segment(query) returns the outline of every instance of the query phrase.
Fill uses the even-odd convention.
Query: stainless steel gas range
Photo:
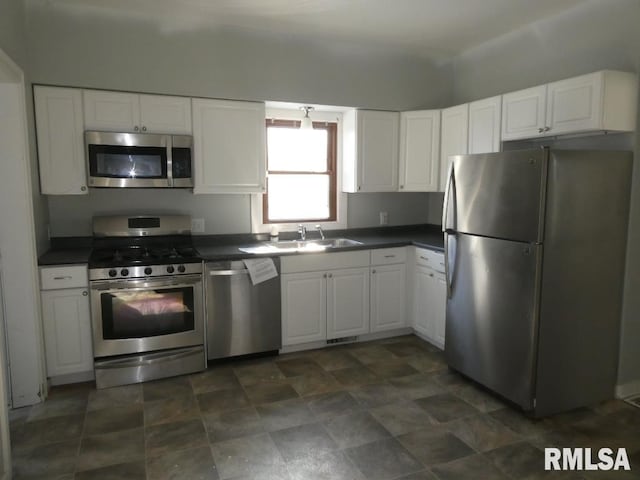
[[[97,388],[128,384],[200,371],[206,368],[202,269],[202,262],[193,246],[190,233],[191,221],[190,216],[109,216],[93,218],[94,247],[89,262],[89,267],[95,375]]]

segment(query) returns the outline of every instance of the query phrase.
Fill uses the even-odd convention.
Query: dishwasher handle
[[[213,270],[209,271],[209,276],[229,276],[238,275],[249,274],[249,273],[248,269],[231,269],[229,270]]]

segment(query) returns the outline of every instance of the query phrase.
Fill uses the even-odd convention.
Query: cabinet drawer
[[[41,283],[41,290],[47,290],[73,288],[88,287],[88,282],[87,269],[86,265],[74,265],[72,266],[50,267],[44,267],[40,269]]]
[[[357,250],[359,251],[312,254],[304,254],[281,257],[281,273],[293,273],[319,271],[330,270],[345,268],[368,267],[370,263],[370,250]]]
[[[382,265],[391,264],[406,263],[406,247],[398,247],[394,248],[376,249],[371,251],[371,265]]]
[[[428,267],[433,269],[439,272],[444,272],[445,267],[444,262],[444,253],[431,250],[427,249],[417,248],[415,250],[415,260],[416,264]]]

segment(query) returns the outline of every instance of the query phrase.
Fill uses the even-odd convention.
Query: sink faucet
[[[301,241],[305,241],[306,239],[306,226],[300,225],[299,223],[297,232],[298,232]]]
[[[318,231],[322,240],[326,239],[323,231],[321,225],[317,224],[319,225],[315,225],[315,227]]]

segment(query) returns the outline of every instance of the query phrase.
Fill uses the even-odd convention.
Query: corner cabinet
[[[44,267],[40,268],[41,284],[42,317],[45,343],[47,376],[53,378],[52,383],[67,383],[63,381],[56,381],[55,377],[66,375],[84,373],[86,377],[79,380],[87,380],[86,376],[92,376],[93,370],[93,359],[87,267],[83,265],[73,266]]]
[[[86,130],[151,133],[184,134],[191,134],[191,98],[185,97],[140,94],[95,90],[83,90],[84,114],[84,125]]]
[[[439,180],[440,124],[440,110],[404,111],[400,115],[400,145],[399,168],[399,192],[438,192]]]
[[[489,98],[472,102],[469,105],[468,147],[468,154],[475,154],[496,152],[500,152],[501,136],[501,117],[502,111],[501,109],[502,99],[501,95]]]
[[[502,140],[511,140],[602,131],[621,132],[630,132],[635,130],[638,87],[636,74],[606,70],[563,80],[503,95]]]
[[[194,193],[264,193],[266,186],[266,168],[265,111],[264,103],[202,99],[192,99],[195,179]]]
[[[342,190],[349,193],[362,192],[392,192],[398,190],[398,166],[399,126],[400,116],[399,112],[362,110],[350,110],[343,115],[343,167]]]
[[[83,132],[84,132],[83,121],[82,91],[78,89],[53,87],[34,86],[34,100],[38,158],[40,173],[41,194],[58,195],[87,194],[86,171]]]
[[[469,104],[464,104],[442,110],[441,124],[440,167],[440,172],[439,191],[444,192],[446,187],[448,171],[450,162],[449,157],[452,155],[468,154]]]

